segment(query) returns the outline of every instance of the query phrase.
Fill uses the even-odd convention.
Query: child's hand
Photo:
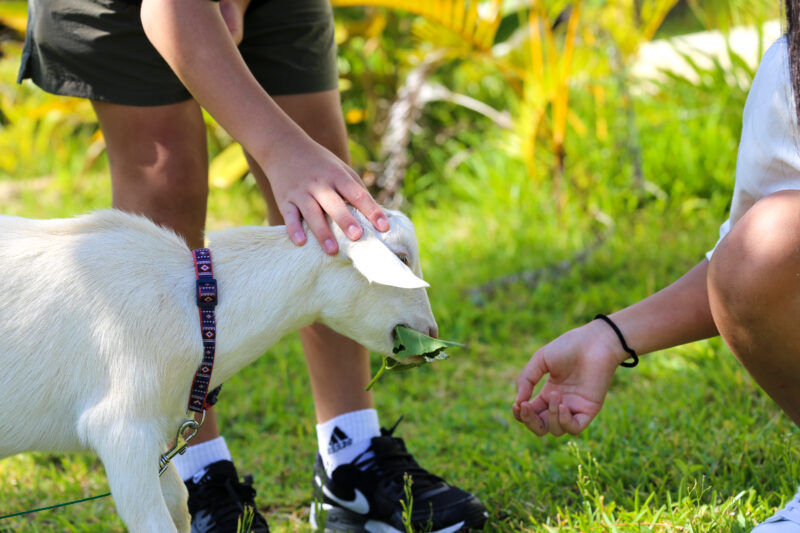
[[[601,409],[613,375],[617,367],[627,354],[618,347],[619,342],[612,329],[600,321],[596,320],[568,332],[536,351],[517,379],[517,396],[512,409],[515,418],[526,425],[532,432],[540,436],[550,433],[558,437],[565,433],[576,434],[585,429]],[[549,374],[547,382],[537,395],[531,400],[533,388],[545,375]]]
[[[303,134],[271,148],[275,156],[269,159],[269,164],[262,167],[266,173],[290,238],[298,245],[305,243],[306,237],[302,224],[303,219],[326,253],[335,254],[338,250],[338,245],[326,219],[326,213],[351,240],[358,240],[362,234],[362,229],[346,205],[350,204],[360,211],[380,231],[389,230],[389,222],[383,211],[367,191],[356,172],[332,153]]]

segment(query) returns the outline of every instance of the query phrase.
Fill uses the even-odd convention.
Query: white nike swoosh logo
[[[369,502],[361,491],[354,488],[355,496],[352,500],[345,500],[336,496],[324,485],[322,485],[322,489],[325,496],[342,506],[359,514],[365,515],[369,512],[370,508]]]

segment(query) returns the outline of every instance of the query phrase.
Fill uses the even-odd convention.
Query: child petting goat
[[[186,487],[171,464],[159,480],[159,459],[184,417],[192,381],[203,355],[192,255],[182,238],[144,218],[109,209],[73,219],[46,220],[0,217],[0,267],[6,294],[0,302],[0,384],[5,403],[0,413],[0,458],[30,450],[59,451],[93,450],[103,461],[117,509],[131,532],[189,532]],[[215,387],[254,360],[286,333],[318,321],[380,353],[391,354],[393,328],[401,324],[427,334],[435,334],[436,326],[422,281],[416,239],[411,223],[402,213],[387,211],[392,229],[381,235],[359,213],[354,211],[366,234],[358,241],[350,241],[333,225],[341,252],[330,257],[313,241],[299,248],[286,239],[283,227],[241,227],[214,233],[209,236],[214,273],[219,285],[219,302],[216,308],[216,358],[210,386]]]

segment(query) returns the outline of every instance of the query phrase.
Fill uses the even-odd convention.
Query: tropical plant
[[[748,25],[759,25],[769,19],[780,15],[776,6],[782,3],[769,0],[702,0],[687,0],[687,3],[698,20],[708,29],[721,29],[726,31],[735,26]]]
[[[433,102],[445,102],[487,117],[501,134],[497,142],[507,152],[525,162],[529,176],[538,181],[547,177],[557,192],[566,188],[565,165],[569,135],[585,136],[591,131],[602,141],[608,130],[604,112],[590,117],[576,113],[569,98],[579,89],[594,98],[596,110],[615,105],[627,119],[625,133],[630,158],[634,163],[634,183],[644,184],[640,144],[627,69],[640,46],[652,38],[677,0],[437,0],[418,2],[410,0],[331,0],[337,8],[363,6],[359,11],[337,9],[337,40],[342,46],[340,87],[346,95],[346,118],[352,129],[351,151],[356,164],[381,201],[391,205],[402,201],[403,180],[411,163],[408,149],[426,106]],[[213,187],[228,187],[248,172],[247,164],[240,147],[207,116],[212,157],[209,178]],[[713,6],[687,0],[695,15],[710,25],[761,18],[769,1],[713,0]],[[0,23],[24,32],[25,1],[0,2]],[[490,96],[479,87],[484,78],[502,79],[506,87]],[[452,153],[446,167],[456,166],[466,156]],[[96,134],[94,156],[103,148],[102,134]],[[458,120],[446,135],[458,135]],[[609,91],[620,97],[609,101]],[[594,118],[594,129],[586,124]]]
[[[606,87],[611,83],[620,87],[622,110],[629,117],[628,142],[633,159],[641,161],[627,74],[628,66],[641,44],[651,39],[677,0],[543,1],[510,1],[440,0],[433,2],[414,2],[402,0],[331,0],[335,6],[365,5],[405,11],[421,17],[411,25],[417,48],[405,56],[410,70],[388,114],[386,134],[379,157],[377,185],[384,190],[378,193],[385,201],[394,197],[406,169],[405,151],[410,141],[409,132],[415,128],[423,106],[437,99],[458,103],[480,101],[480,95],[460,95],[439,90],[442,85],[429,80],[448,67],[452,78],[458,78],[453,69],[471,70],[473,76],[500,73],[511,92],[501,109],[469,107],[490,117],[498,125],[509,130],[503,143],[507,151],[524,161],[531,178],[551,177],[556,193],[563,188],[568,129],[582,136],[589,131],[583,119],[575,114],[570,105],[570,95],[580,84],[596,98],[598,106],[605,106]],[[611,42],[610,53],[598,52],[599,41],[605,38]],[[636,182],[642,183],[641,166],[637,163]],[[548,148],[544,162],[537,154],[542,147]],[[500,119],[505,112],[514,117],[511,123]],[[600,123],[594,130],[604,135],[606,126]]]
[[[534,154],[538,136],[548,111],[552,122],[550,133],[558,171],[563,169],[563,146],[568,112],[569,82],[581,0],[567,12],[567,30],[562,38],[552,29],[551,21],[565,13],[567,3],[506,6],[500,1],[441,0],[434,2],[411,2],[400,0],[333,0],[334,6],[370,5],[407,11],[424,18],[413,26],[413,33],[421,45],[416,55],[410,56],[425,68],[412,70],[404,87],[411,81],[420,88],[400,95],[393,107],[396,113],[390,113],[390,140],[383,143],[396,153],[405,149],[409,136],[397,134],[412,129],[423,105],[434,100],[446,100],[463,105],[490,117],[499,125],[514,131],[510,145],[527,162],[530,174],[535,174]],[[441,86],[424,82],[447,61],[460,62],[487,63],[490,68],[502,74],[520,101],[513,124],[492,108],[475,105],[476,98],[441,90]],[[389,177],[379,182],[393,193],[404,169],[393,163],[390,157]],[[506,21],[504,46],[497,46],[502,21]],[[515,33],[513,26],[523,29]],[[447,95],[438,98],[430,95]],[[396,119],[402,113],[403,119]]]
[[[21,34],[25,33],[27,22],[27,2],[18,0],[5,0],[0,3],[0,26],[4,26]]]

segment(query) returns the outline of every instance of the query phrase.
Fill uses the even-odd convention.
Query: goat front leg
[[[187,505],[188,497],[188,491],[174,464],[170,463],[161,478],[161,483],[162,493],[175,525],[179,533],[190,533],[191,529],[191,520]]]
[[[159,439],[154,428],[145,424],[139,425],[128,421],[95,429],[92,434],[101,436],[95,440],[94,447],[104,464],[112,495],[119,514],[131,533],[177,533],[178,530],[165,500],[158,474],[158,461],[163,443],[163,437]],[[173,467],[171,476],[163,483],[169,488],[171,501],[183,497],[175,486],[175,478],[180,479]],[[189,531],[186,517],[180,517],[180,532]],[[182,506],[187,507],[185,498]]]

